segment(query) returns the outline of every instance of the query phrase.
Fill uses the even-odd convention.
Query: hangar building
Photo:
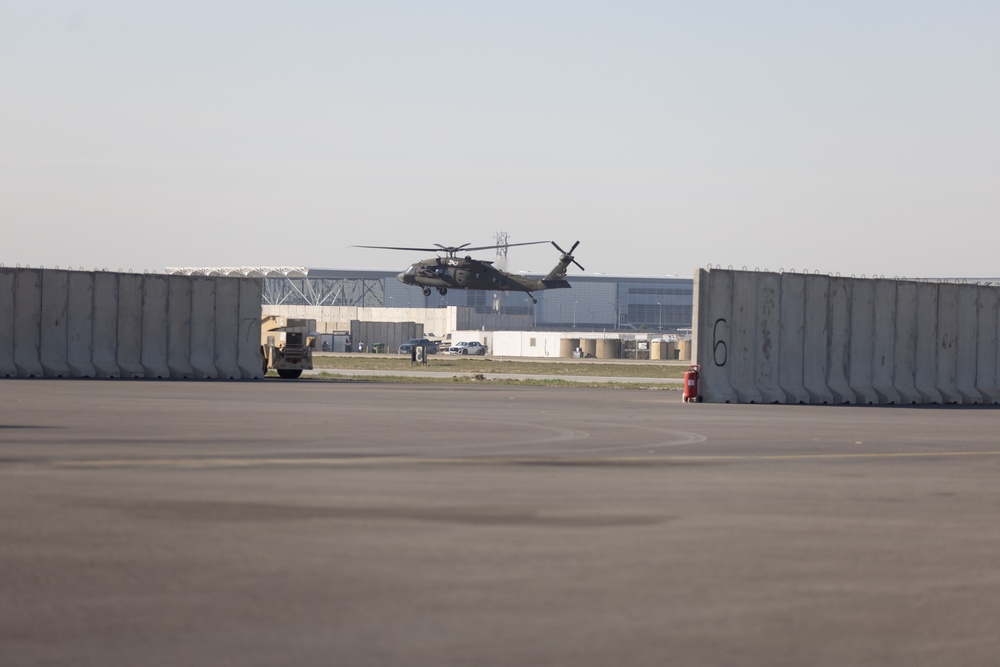
[[[393,271],[325,269],[282,267],[171,270],[173,272],[190,271],[264,276],[264,306],[342,306],[369,308],[428,308],[467,307],[482,315],[509,316],[521,327],[528,315],[533,328],[541,330],[564,330],[574,328],[593,330],[638,330],[673,332],[692,327],[693,279],[675,276],[653,277],[598,275],[569,275],[572,288],[535,292],[536,304],[525,293],[470,290],[450,290],[444,297],[435,291],[425,297],[420,289],[400,283]]]

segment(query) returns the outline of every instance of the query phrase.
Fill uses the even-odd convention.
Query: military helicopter
[[[553,241],[539,241],[513,244],[469,247],[469,243],[458,246],[446,246],[436,243],[434,248],[390,247],[384,246],[353,246],[362,248],[400,250],[420,252],[439,252],[446,256],[422,260],[411,265],[396,277],[401,283],[422,287],[424,296],[429,296],[433,287],[443,296],[451,289],[527,292],[533,303],[538,303],[532,293],[548,289],[571,288],[569,282],[565,279],[568,267],[571,263],[584,270],[572,254],[580,241],[575,242],[567,253]],[[474,259],[468,255],[463,258],[457,257],[459,253],[515,246],[536,245],[550,242],[561,254],[559,262],[542,280],[512,274],[495,268],[492,261]]]

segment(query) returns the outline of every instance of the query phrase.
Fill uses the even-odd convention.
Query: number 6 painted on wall
[[[724,339],[720,339],[719,328],[720,324],[727,326],[727,321],[720,317],[715,323],[713,329],[713,359],[716,366],[720,367],[725,366],[728,355],[728,346]]]

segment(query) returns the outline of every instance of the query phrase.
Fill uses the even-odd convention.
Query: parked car
[[[433,354],[438,352],[438,344],[426,338],[416,339],[409,339],[398,348],[398,353],[402,355],[410,355],[413,348],[423,346],[426,348],[426,353]]]
[[[486,355],[488,351],[488,346],[477,341],[467,341],[454,344],[449,350],[450,354],[473,355]]]

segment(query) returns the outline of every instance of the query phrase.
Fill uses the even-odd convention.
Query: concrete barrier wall
[[[1000,286],[871,279],[710,269],[699,271],[695,277],[695,362],[701,366],[701,396],[710,402],[909,404],[914,403],[1000,403]]]
[[[250,379],[264,377],[260,349],[260,317],[263,280],[255,278],[169,276],[11,268],[0,268],[0,377],[167,378],[215,378]]]

